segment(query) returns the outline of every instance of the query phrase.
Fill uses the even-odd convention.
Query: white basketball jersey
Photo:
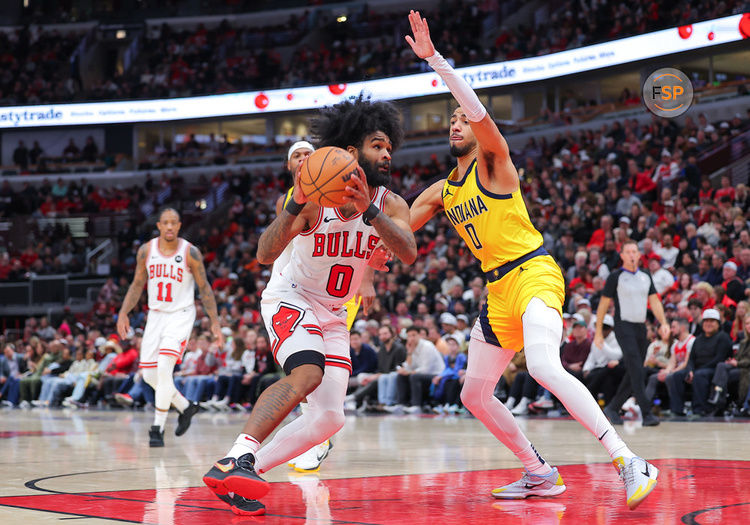
[[[146,264],[148,276],[148,301],[149,309],[162,312],[173,312],[194,306],[194,291],[195,285],[194,278],[187,264],[188,251],[191,244],[180,237],[177,250],[170,256],[163,255],[159,249],[158,238],[153,238],[150,243]]]
[[[333,307],[339,307],[343,305],[356,294],[373,251],[380,239],[374,227],[363,220],[361,212],[346,219],[342,216],[337,208],[325,208],[321,207],[315,225],[309,230],[303,232],[294,238],[290,244],[292,248],[288,263],[280,270],[280,280],[273,276],[267,288],[271,293],[276,286],[290,286],[299,288],[322,304]],[[383,187],[378,187],[371,201],[380,209],[383,209],[385,198],[390,191]],[[274,264],[273,271],[278,272],[278,264]]]

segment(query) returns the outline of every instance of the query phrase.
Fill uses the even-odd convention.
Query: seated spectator
[[[63,380],[60,376],[64,374],[73,364],[71,357],[70,349],[64,340],[60,340],[52,343],[62,345],[60,352],[60,358],[57,362],[51,363],[43,373],[41,378],[42,382],[41,390],[38,399],[31,401],[32,405],[36,407],[49,407],[53,398],[54,391],[59,382]],[[84,359],[81,354],[80,359]]]
[[[14,344],[10,343],[6,343],[3,348],[3,354],[0,358],[0,400],[4,406],[16,406],[19,402],[19,385],[20,377],[27,371],[27,362],[21,354],[16,353],[16,348]]]
[[[62,405],[69,408],[76,408],[89,406],[85,403],[87,388],[96,386],[100,377],[104,376],[113,361],[117,356],[116,345],[103,337],[98,337],[93,344],[93,348],[87,350],[87,354],[94,355],[94,348],[100,349],[103,355],[93,370],[81,374],[74,380],[73,391],[70,395],[63,400]]]
[[[711,410],[707,403],[709,392],[709,387],[717,365],[729,357],[731,350],[731,341],[726,333],[720,330],[720,313],[714,309],[704,311],[702,324],[703,334],[696,338],[689,356],[687,365],[683,370],[670,374],[667,378],[666,382],[670,398],[670,411],[676,415],[683,415],[684,395],[686,383],[693,385],[693,398],[692,402],[693,412],[700,416],[705,415]]]
[[[433,344],[426,339],[417,327],[412,326],[407,329],[407,341],[406,345],[407,355],[406,360],[401,367],[397,369],[396,389],[398,402],[397,408],[401,408],[408,404],[404,411],[411,413],[417,413],[422,411],[422,403],[434,377],[442,372],[445,366],[442,355]]]
[[[199,403],[203,400],[205,392],[210,388],[209,397],[213,392],[213,385],[215,382],[214,372],[218,367],[217,355],[219,351],[218,345],[212,341],[212,337],[207,332],[199,336],[197,342],[197,349],[199,353],[194,362],[194,373],[184,378],[184,395],[190,402]]]
[[[380,391],[379,386],[382,381],[385,386],[386,378],[394,383],[396,379],[396,370],[406,359],[406,350],[400,339],[395,336],[393,328],[389,325],[379,327],[378,338],[380,342],[379,349],[377,353],[377,364],[376,373],[363,378],[358,389],[346,397],[345,404],[346,409],[354,409],[364,405],[367,409],[367,398],[374,398],[380,400]],[[387,403],[382,401],[381,409]],[[389,404],[395,404],[394,400]],[[387,389],[388,385],[383,389]]]
[[[355,389],[362,385],[362,381],[367,379],[376,372],[378,362],[378,358],[374,349],[368,343],[363,343],[361,333],[353,329],[350,334],[350,352],[352,367],[352,372],[349,381],[349,389]]]
[[[143,372],[141,368],[134,375],[132,383],[129,387],[126,392],[117,392],[114,397],[116,402],[120,405],[126,407],[138,407],[148,405],[154,405],[155,399],[155,393],[152,387],[144,381],[142,375]]]
[[[232,394],[237,391],[244,375],[243,358],[246,348],[244,339],[237,337],[232,337],[228,343],[231,351],[225,353],[217,371],[216,387],[211,398],[207,401],[201,404],[202,408],[224,411],[229,409],[230,404],[237,401],[236,396],[233,398]],[[225,328],[221,331],[227,330],[226,337],[230,337],[232,334],[231,329]]]
[[[662,267],[661,257],[657,252],[652,252],[648,258],[648,267],[657,293],[661,296],[674,285],[674,277],[669,271]]]
[[[712,380],[713,389],[707,402],[714,407],[716,412],[720,412],[726,405],[729,394],[729,383],[740,382],[738,396],[740,400],[744,400],[747,391],[748,383],[748,372],[750,372],[750,344],[743,344],[744,342],[738,346],[736,354],[717,364]],[[746,323],[750,321],[750,313],[747,312],[744,320]]]
[[[653,402],[660,382],[665,384],[669,375],[681,371],[687,366],[688,360],[695,338],[689,331],[690,325],[690,321],[683,317],[676,320],[671,323],[671,331],[674,339],[669,350],[669,358],[666,366],[648,377],[647,384],[645,391],[648,399]]]
[[[604,339],[603,345],[599,348],[591,341],[590,350],[582,368],[582,375],[584,383],[595,398],[601,395],[606,404],[611,400],[621,381],[625,371],[621,363],[622,352],[614,333],[614,319],[608,313],[604,318],[602,327]]]
[[[459,409],[461,388],[466,371],[467,357],[465,353],[459,353],[461,346],[461,342],[458,336],[449,336],[447,339],[449,350],[448,354],[444,356],[445,367],[441,373],[433,377],[432,384],[430,388],[432,401],[439,409],[439,413],[445,412],[456,413]]]
[[[50,373],[49,366],[59,360],[62,346],[59,342],[54,341],[48,346],[49,351],[44,353],[41,359],[30,362],[27,374],[20,381],[19,390],[20,408],[30,408],[32,400],[36,400],[40,394],[42,382],[42,376]]]
[[[563,366],[567,372],[580,380],[583,378],[583,366],[589,354],[591,345],[591,340],[588,335],[587,323],[581,318],[577,318],[573,325],[572,335],[573,339],[565,344],[562,349],[561,360]]]
[[[138,349],[126,341],[129,348],[125,351],[119,343],[119,337],[115,334],[111,334],[103,347],[113,347],[115,356],[111,361],[104,374],[97,379],[96,389],[92,394],[91,404],[110,402],[114,402],[114,393],[119,390],[123,382],[127,380],[137,365],[139,354]]]

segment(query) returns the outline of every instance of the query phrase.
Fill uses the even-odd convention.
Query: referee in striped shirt
[[[665,337],[670,328],[665,316],[663,306],[649,274],[638,268],[641,254],[635,241],[629,240],[622,244],[620,256],[623,262],[622,267],[609,275],[601,295],[601,299],[597,310],[596,329],[594,344],[601,348],[603,341],[603,321],[613,300],[615,307],[615,335],[623,353],[623,362],[626,372],[614,397],[604,409],[605,414],[613,424],[623,424],[619,412],[623,404],[633,394],[642,412],[643,426],[657,426],[660,419],[651,413],[651,404],[646,395],[643,365],[648,346],[646,322],[647,309],[649,305],[660,324],[659,333]]]

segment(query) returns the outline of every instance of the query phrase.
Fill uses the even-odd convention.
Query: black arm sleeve
[[[602,290],[602,296],[612,299],[616,294],[618,278],[621,273],[620,269],[610,273],[606,280],[604,288]]]

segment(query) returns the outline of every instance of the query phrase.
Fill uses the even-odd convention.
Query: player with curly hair
[[[416,242],[409,224],[409,209],[405,200],[384,187],[390,182],[391,154],[403,139],[399,111],[388,102],[372,102],[362,96],[321,110],[312,123],[311,130],[317,146],[336,146],[346,149],[358,162],[358,173],[347,188],[346,204],[338,208],[321,207],[307,200],[299,185],[299,170],[295,175],[294,189],[289,197],[277,203],[277,217],[259,238],[257,260],[263,264],[273,263],[291,242],[292,250],[289,261],[262,293],[261,311],[272,342],[272,353],[287,375],[265,391],[257,401],[244,428],[225,457],[216,462],[202,480],[238,514],[262,514],[265,506],[256,500],[267,493],[269,486],[259,475],[324,441],[338,431],[344,424],[343,406],[351,370],[346,303],[357,291],[379,242],[408,265],[417,257]],[[270,442],[261,448],[261,444],[305,396],[308,403],[308,410],[278,431]]]

